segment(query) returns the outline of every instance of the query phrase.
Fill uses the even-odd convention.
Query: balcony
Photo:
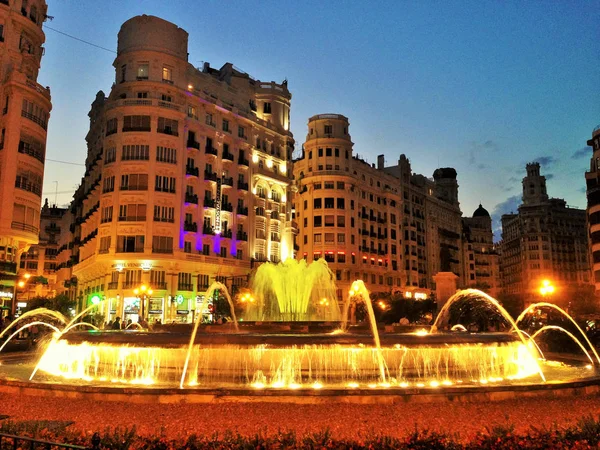
[[[271,241],[274,242],[280,242],[280,236],[276,234],[274,234],[272,233],[270,237],[271,237]]]
[[[241,157],[239,157],[238,160],[238,164],[244,166],[248,167],[249,165],[249,160]]]
[[[211,226],[204,225],[203,228],[203,234],[210,235],[215,235],[214,228]]]
[[[187,147],[195,149],[200,150],[200,144],[201,143],[189,140],[187,142]]]
[[[248,216],[248,207],[242,207],[238,206],[236,211],[238,215]]]
[[[229,186],[233,186],[233,177],[222,177],[222,185]]]
[[[159,282],[152,282],[151,285],[155,290],[166,290],[167,288],[167,283],[163,281]]]
[[[216,156],[218,155],[218,153],[217,149],[210,147],[206,147],[205,149],[205,153],[208,154]]]
[[[272,211],[270,214],[270,218],[276,220],[280,220],[279,215],[280,214],[276,211]]]
[[[206,207],[215,208],[215,200],[211,198],[205,198],[204,201],[203,205]]]
[[[36,159],[42,163],[44,163],[44,153],[40,145],[40,148],[36,148],[30,144],[23,141],[19,142],[18,152],[24,154],[31,156]]]
[[[140,127],[123,127],[122,131],[125,132],[150,132],[152,128],[148,127],[142,126]]]
[[[373,232],[371,232],[369,233],[370,237],[375,238],[377,237],[377,233]]]
[[[227,230],[222,231],[221,235],[222,237],[231,239],[233,234],[231,229],[227,229]]]
[[[159,128],[158,127],[157,132],[160,133],[173,136],[178,136],[178,130],[170,127],[165,127],[163,128]],[[160,104],[160,102],[159,101],[159,106],[164,106]]]
[[[249,191],[248,190],[248,183],[242,182],[243,181],[238,181],[238,185],[237,185],[239,190]]]
[[[118,282],[109,282],[107,285],[107,289],[110,290],[114,290],[118,289]]]
[[[228,152],[223,152],[222,159],[232,161],[234,161],[234,155],[232,153]]]
[[[41,197],[41,191],[42,193],[41,187],[39,184],[29,181],[25,178],[18,176],[15,182],[15,187],[26,191],[34,193],[36,195]]]
[[[193,285],[191,284],[187,284],[179,283],[178,286],[178,290],[181,291],[193,291]]]
[[[154,246],[152,249],[152,253],[161,254],[171,254],[173,253],[173,249],[171,248],[154,248]]]
[[[20,230],[29,232],[37,234],[40,230],[38,228],[32,225],[27,224],[20,222],[13,221],[11,224],[11,228],[15,230]]]
[[[196,204],[197,206],[198,202],[198,198],[197,194],[192,194],[186,193],[185,196],[185,203]]]
[[[17,272],[17,264],[12,262],[0,261],[0,272],[12,274],[16,274]]]
[[[118,221],[123,222],[142,222],[146,221],[146,216],[119,216],[118,219]]]
[[[54,225],[48,225],[45,227],[45,231],[48,233],[60,233],[61,231],[61,227]]]
[[[189,232],[197,232],[197,223],[195,222],[185,222],[184,225],[184,231]]]
[[[197,167],[186,166],[186,175],[198,177],[199,175],[199,168]]]
[[[233,211],[233,205],[230,203],[223,203],[221,206],[221,210],[231,212]]]
[[[369,218],[370,221],[372,221],[376,222],[377,220],[376,216],[372,215],[370,215]]]
[[[369,231],[365,229],[362,229],[361,232],[361,234],[367,236],[369,235]]]
[[[248,240],[248,236],[246,232],[239,232],[239,230],[236,234],[236,239],[240,241],[246,241]]]
[[[218,177],[217,176],[216,172],[209,172],[205,170],[204,173],[204,180],[207,181],[212,181],[216,182]]]

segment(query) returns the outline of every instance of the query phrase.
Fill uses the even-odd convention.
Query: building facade
[[[396,166],[385,167],[384,155],[378,156],[377,165],[370,165],[354,154],[347,117],[337,114],[319,114],[308,120],[308,132],[301,157],[294,161],[294,175],[298,191],[295,197],[295,214],[300,232],[297,237],[298,256],[310,262],[325,257],[336,276],[339,301],[347,296],[351,282],[361,278],[372,292],[401,292],[408,297],[427,298],[435,288],[433,277],[439,271],[453,271],[462,279],[461,213],[458,202],[458,186],[454,168],[437,169],[432,180],[412,172],[409,160],[402,154]]]
[[[47,6],[44,0],[12,0],[0,2],[0,97],[2,112],[0,119],[0,304],[3,314],[14,313],[16,308],[14,297],[17,275],[21,255],[38,242],[45,155],[47,125],[51,108],[50,89],[39,85],[37,79],[44,48],[45,36],[41,26],[46,19]]]
[[[174,24],[153,16],[137,16],[124,23],[119,33],[117,57],[114,62],[116,79],[109,95],[99,92],[91,107],[86,172],[70,208],[72,241],[61,244],[58,269],[68,288],[76,291],[80,309],[89,306],[91,299],[105,299],[99,306],[107,321],[117,316],[135,321],[143,317],[151,321],[192,321],[196,312],[197,302],[214,280],[227,281],[231,284],[244,283],[255,263],[267,260],[277,262],[293,254],[290,183],[293,137],[289,129],[291,95],[286,83],[260,82],[228,63],[216,70],[207,63],[200,69],[188,63],[188,33]],[[148,287],[145,295],[139,295],[142,284]]]
[[[567,207],[565,200],[548,197],[545,177],[541,175],[539,162],[526,165],[527,175],[523,179],[523,201],[516,214],[507,214],[502,216],[501,266],[502,288],[506,294],[522,296],[526,303],[539,300],[539,289],[544,280],[550,280],[557,288],[557,294],[567,296],[570,289],[590,283],[590,269],[588,259],[588,248],[585,210]]]
[[[592,147],[593,154],[590,163],[590,169],[585,175],[586,181],[587,199],[588,238],[590,253],[590,262],[592,266],[593,278],[596,295],[600,295],[600,125],[593,130],[592,139],[587,141],[587,145]]]

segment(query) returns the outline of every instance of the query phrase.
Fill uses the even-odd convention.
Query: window
[[[40,126],[46,131],[47,128],[48,113],[41,107],[35,103],[31,102],[26,99],[23,99],[22,106],[22,116],[32,121]]]
[[[121,68],[121,77],[120,82],[122,83],[126,81],[126,65],[123,65]]]
[[[116,160],[116,149],[115,147],[111,147],[111,148],[106,149],[105,156],[105,164],[109,164],[115,162]]]
[[[340,190],[344,190],[345,188],[345,183],[340,181],[339,180],[336,184],[337,189]]]
[[[149,145],[124,145],[122,148],[122,154],[121,159],[122,161],[133,160],[149,160]]]
[[[338,263],[345,263],[346,259],[345,258],[345,254],[339,254],[337,255]]]
[[[152,249],[153,253],[173,253],[173,236],[153,236]]]
[[[162,73],[162,81],[168,83],[173,84],[173,79],[172,68],[171,68],[167,66],[163,66]]]
[[[125,235],[117,235],[117,252],[130,253],[144,253],[144,235],[135,235],[131,236]]]
[[[327,244],[331,244],[335,242],[335,234],[333,233],[325,233],[325,243]]]
[[[330,148],[326,148],[326,155],[327,157],[331,157],[332,155],[332,149]]]
[[[325,182],[324,184],[324,188],[327,189],[334,189],[334,182]]]
[[[148,186],[148,174],[125,174],[121,176],[121,181],[120,190],[147,190]]]
[[[170,148],[159,146],[157,146],[156,161],[174,164],[178,163],[177,162],[177,152],[175,148]]]
[[[333,215],[326,215],[325,218],[325,226],[327,227],[331,227],[335,226],[335,216]]]
[[[115,177],[111,176],[103,179],[103,193],[113,192],[114,191]]]
[[[205,119],[205,123],[210,126],[215,127],[215,123],[213,120],[213,114],[207,113]]]
[[[123,132],[136,131],[151,131],[150,124],[150,116],[145,116],[137,115],[135,116],[124,116]]]
[[[137,92],[137,98],[140,99],[147,99],[148,97],[148,92]]]
[[[313,226],[316,227],[321,227],[322,225],[322,216],[314,216],[313,219]]]
[[[3,31],[4,25],[2,24],[0,24],[0,42],[4,42],[4,35]]]
[[[220,247],[220,257],[224,258],[227,257],[227,247]]]
[[[158,125],[157,132],[174,136],[178,136],[178,121],[173,119],[158,117]]]
[[[174,207],[162,206],[154,205],[154,221],[163,222],[174,223]]]
[[[245,132],[245,128],[241,126],[239,126],[238,129],[238,137],[243,138],[245,139],[246,137]]]
[[[323,150],[324,149],[320,148],[318,150],[318,156],[321,157],[323,156]]]
[[[170,177],[157,175],[155,179],[155,191],[163,192],[176,193],[175,185],[176,187],[176,180],[174,177]]]
[[[339,157],[339,148],[335,148],[335,157]]]
[[[119,206],[119,214],[118,221],[146,221],[146,204],[125,204]]]
[[[308,202],[309,201],[305,200],[303,202],[303,209],[306,210],[307,208]]]
[[[263,113],[266,114],[271,114],[271,103],[269,102],[265,102],[263,105]]]
[[[307,159],[311,160],[312,159],[312,155],[313,155],[312,151],[309,151],[309,158]]]
[[[343,233],[338,233],[337,236],[337,242],[340,243],[345,243],[345,234]]]
[[[142,62],[138,64],[137,73],[137,80],[147,80],[149,75],[149,63],[147,62]]]
[[[319,234],[314,234],[313,238],[313,242],[316,243],[321,243],[322,241],[322,234],[318,233]]]
[[[345,209],[345,199],[343,198],[337,198],[337,209]]]
[[[325,207],[326,209],[330,209],[334,208],[334,198],[325,198]]]
[[[337,216],[337,226],[340,227],[345,227],[345,216]]]
[[[230,132],[229,125],[229,120],[223,119],[222,122],[222,130],[226,132]]]
[[[324,133],[327,134],[332,134],[332,125],[325,125],[324,128]]]
[[[315,198],[313,201],[313,209],[321,209],[322,207],[322,199],[320,198]]]
[[[104,207],[102,208],[101,219],[101,223],[105,223],[113,221],[112,220],[113,210],[113,206],[107,206],[109,207]]]

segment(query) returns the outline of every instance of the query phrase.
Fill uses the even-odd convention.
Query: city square
[[[105,28],[71,29],[68,24],[89,20],[96,5],[73,10],[41,0],[0,1],[3,102],[0,168],[0,448],[228,448],[595,448],[599,445],[600,321],[600,198],[598,194],[600,128],[588,124],[598,107],[545,131],[562,137],[556,148],[530,149],[527,134],[540,118],[522,118],[483,140],[473,124],[484,120],[468,113],[468,121],[445,110],[433,123],[463,121],[452,126],[446,151],[427,149],[441,144],[415,121],[412,128],[397,123],[376,133],[365,126],[378,114],[333,92],[327,100],[301,82],[295,92],[293,72],[276,82],[258,79],[280,75],[281,67],[255,66],[255,58],[281,58],[302,79],[321,75],[246,43],[231,52],[259,73],[250,74],[228,61],[219,68],[193,58],[221,49],[219,37],[198,26],[180,7],[163,15],[160,6],[106,4],[120,20],[108,42]],[[569,75],[550,77],[547,88],[572,76],[569,94],[595,106],[582,86],[590,81],[573,66],[560,66]],[[54,74],[79,51],[75,66],[87,63],[89,72],[67,83]],[[375,42],[379,22],[389,20],[379,7],[356,17]],[[531,5],[498,7],[514,22],[490,21],[491,31],[515,24],[520,13],[540,13]],[[419,27],[428,21],[420,6],[393,5],[394,14],[407,13]],[[438,96],[423,89],[404,93],[407,99],[436,107]],[[537,48],[552,58],[557,38],[544,35]],[[493,39],[487,45],[511,61],[510,45]],[[572,13],[546,11],[567,32]],[[38,74],[60,86],[57,92],[38,83]],[[415,48],[436,50],[427,38],[420,36]],[[437,74],[428,83],[430,89],[451,79]],[[466,5],[451,10],[456,19],[468,16]],[[472,75],[482,92],[496,87]],[[469,43],[461,50],[487,62]],[[470,69],[467,58],[456,61],[457,71]],[[415,105],[399,112],[424,117]],[[395,46],[412,40],[398,31]],[[355,95],[373,95],[368,82]],[[418,71],[418,55],[404,63]],[[242,11],[234,11],[232,20],[245,20]],[[556,108],[576,103],[565,97]],[[532,108],[524,95],[520,109]],[[309,10],[297,7],[298,20]],[[311,46],[327,48],[318,38]],[[413,134],[424,142],[410,144]]]

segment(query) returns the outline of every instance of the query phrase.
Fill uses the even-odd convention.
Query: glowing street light
[[[140,299],[140,313],[139,315],[140,319],[145,319],[145,301],[153,294],[153,290],[149,287],[144,284],[137,288],[133,289],[134,295]]]
[[[555,292],[555,288],[551,283],[549,280],[543,280],[542,285],[539,289],[540,294],[543,296],[547,296],[552,294]]]

